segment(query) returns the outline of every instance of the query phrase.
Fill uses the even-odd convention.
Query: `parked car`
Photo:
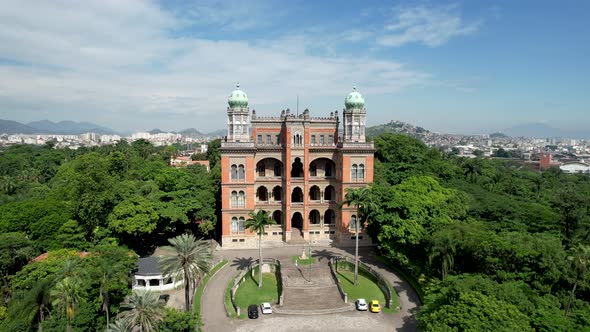
[[[252,304],[248,306],[247,310],[248,318],[253,319],[257,319],[258,317],[258,306],[254,304]]]
[[[370,304],[370,311],[376,313],[380,312],[381,310],[380,304],[378,300],[372,300]]]
[[[362,298],[360,298],[355,302],[356,306],[356,309],[360,311],[366,311],[368,310],[368,306],[366,300]]]
[[[270,303],[266,302],[265,302],[260,305],[262,314],[272,314],[272,309]]]

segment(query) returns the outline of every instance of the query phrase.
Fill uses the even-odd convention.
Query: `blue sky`
[[[590,1],[281,1],[107,1],[89,1],[13,2],[0,5],[0,118],[25,122],[43,119],[89,121],[123,131],[133,131],[153,129],[176,130],[191,127],[206,131],[225,128],[227,98],[237,80],[250,98],[250,108],[262,115],[278,115],[281,109],[295,109],[298,94],[301,108],[309,108],[313,116],[326,116],[329,112],[342,109],[345,96],[355,84],[365,97],[369,125],[399,120],[447,133],[486,133],[524,123],[540,122],[564,129],[589,131],[590,117]]]

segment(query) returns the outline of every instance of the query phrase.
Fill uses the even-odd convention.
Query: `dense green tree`
[[[32,242],[27,238],[25,234],[16,232],[10,233],[0,233],[0,272],[2,276],[3,283],[6,285],[8,282],[9,276],[15,273],[19,270],[32,258],[35,251],[32,246]]]
[[[149,201],[142,197],[138,196],[132,196],[118,204],[113,210],[108,219],[110,229],[119,234],[128,235],[135,237],[150,233],[156,229],[158,221],[158,215]]]
[[[164,332],[190,332],[195,331],[198,323],[198,313],[187,312],[185,311],[180,311],[169,307],[165,307],[163,313],[162,320],[159,325],[159,331]]]
[[[572,249],[571,256],[568,256],[568,260],[571,262],[571,266],[573,273],[573,278],[574,284],[570,294],[566,310],[566,315],[568,314],[575,296],[577,288],[579,284],[584,283],[589,279],[588,273],[590,269],[590,246],[579,244],[578,246]]]
[[[262,264],[263,266],[262,252],[261,239],[265,229],[268,226],[276,223],[268,214],[268,212],[264,210],[259,210],[256,212],[250,212],[249,215],[250,218],[245,221],[244,226],[247,229],[252,232],[257,232],[259,240],[258,242],[259,252],[259,276],[258,287],[261,288],[262,286]]]
[[[170,245],[169,249],[176,255],[172,256],[167,256],[160,259],[160,267],[163,275],[168,275],[176,280],[184,282],[185,294],[185,310],[190,312],[190,303],[191,285],[193,290],[199,282],[203,275],[209,271],[211,262],[211,248],[207,241],[198,240],[191,234],[185,233],[169,240]]]
[[[158,325],[162,318],[163,310],[163,304],[159,300],[158,294],[150,291],[135,291],[130,295],[129,295],[121,305],[121,310],[117,317],[118,324],[125,326],[126,330],[130,331],[153,332],[158,330]]]
[[[441,263],[441,277],[444,279],[453,268],[454,266],[454,256],[456,252],[456,244],[457,240],[454,234],[448,230],[444,229],[438,231],[432,238],[432,244],[430,250],[429,259],[429,263],[432,264],[433,260],[438,257]]]
[[[66,331],[71,332],[71,322],[80,303],[81,299],[81,288],[80,281],[75,277],[67,277],[57,282],[53,289],[50,291],[50,295],[53,299],[52,304],[58,311],[62,315],[66,317]]]

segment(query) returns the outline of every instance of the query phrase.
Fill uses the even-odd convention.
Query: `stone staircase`
[[[354,310],[354,305],[350,304],[344,303],[331,272],[326,257],[311,265],[311,273],[308,265],[303,265],[295,266],[291,260],[286,259],[281,261],[281,272],[284,278],[284,283],[283,288],[284,292],[283,305],[275,309],[276,313],[291,314],[326,314]]]
[[[290,245],[303,245],[309,243],[303,238],[301,230],[297,228],[292,228],[291,234],[291,238],[287,243]]]

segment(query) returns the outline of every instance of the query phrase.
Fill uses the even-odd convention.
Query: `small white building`
[[[132,289],[134,290],[141,289],[145,290],[158,291],[158,292],[172,290],[184,283],[181,281],[177,282],[172,278],[162,275],[159,268],[159,257],[147,257],[145,258],[139,258],[137,265],[137,271],[134,273]]]
[[[570,162],[559,166],[559,167],[561,171],[567,174],[572,174],[581,173],[590,174],[590,165],[586,163],[578,161],[574,162]]]

